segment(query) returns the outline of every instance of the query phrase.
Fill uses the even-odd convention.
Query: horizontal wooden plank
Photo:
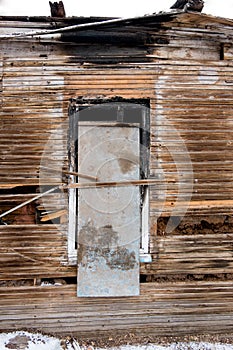
[[[67,249],[67,229],[65,225],[9,225],[7,226],[0,226],[0,246],[1,254],[0,258],[1,262],[0,267],[0,280],[18,278],[34,278],[42,276],[52,277],[67,276],[76,276],[76,269],[68,266]]]
[[[206,274],[211,275],[221,273],[233,273],[233,267],[232,244],[233,234],[229,233],[215,232],[217,230],[217,225],[216,228],[212,234],[204,234],[204,236],[200,230],[200,234],[170,235],[172,236],[159,236],[153,239],[153,260],[152,264],[144,264],[141,269],[141,273],[152,274],[158,276],[162,275],[177,274],[185,275],[190,274]]]
[[[76,298],[76,285],[50,286],[41,287],[37,286],[11,287],[0,287],[0,297],[3,302],[0,306],[0,318],[2,329],[13,330],[17,327],[27,328],[30,323],[30,329],[37,329],[62,335],[71,331],[80,336],[89,336],[95,333],[95,338],[112,333],[114,331],[136,331],[143,335],[160,335],[174,334],[179,335],[191,333],[205,332],[212,333],[218,329],[219,334],[228,330],[232,330],[233,326],[231,321],[232,315],[232,285],[230,281],[217,281],[213,282],[201,282],[151,283],[141,284],[141,293],[140,297],[120,298]],[[27,306],[22,304],[22,300],[27,300]]]

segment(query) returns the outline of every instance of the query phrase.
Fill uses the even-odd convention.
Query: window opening
[[[82,122],[104,122],[115,123],[118,127],[122,122],[122,125],[137,123],[140,125],[140,179],[147,179],[149,176],[150,138],[150,103],[149,99],[132,99],[96,100],[72,99],[69,111],[69,149],[70,171],[78,172],[78,125]],[[146,262],[150,262],[151,258],[149,252],[149,186],[140,186],[141,237],[140,248],[140,260]],[[77,189],[69,189],[69,230],[68,249],[69,261],[72,265],[77,263],[77,225],[78,203]],[[70,183],[76,183],[76,177],[71,175],[70,178]]]

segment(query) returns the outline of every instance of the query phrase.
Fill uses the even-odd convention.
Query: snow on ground
[[[115,348],[110,349],[112,350],[233,350],[233,344],[224,344],[216,343],[198,342],[200,343],[195,342],[191,342],[187,343],[178,342],[176,343],[172,343],[166,346],[164,346],[152,344],[145,346],[122,346]]]
[[[60,340],[56,338],[50,337],[37,333],[36,334],[27,332],[19,331],[15,332],[7,333],[1,333],[0,336],[0,350],[7,350],[11,349],[20,350],[18,349],[27,350],[63,350],[60,344]]]
[[[99,348],[93,349],[91,346],[87,348],[85,347],[79,347],[78,342],[74,340],[70,342],[67,341],[61,345],[61,341],[58,338],[46,336],[39,333],[32,333],[21,331],[6,333],[0,333],[0,350],[7,350],[11,349],[20,350],[86,350],[90,349],[97,350],[107,350]],[[209,342],[175,342],[168,345],[156,345],[156,344],[132,346],[129,345],[109,348],[108,350],[233,350],[233,344],[207,343]]]

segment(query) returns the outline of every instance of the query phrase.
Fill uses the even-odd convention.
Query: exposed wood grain
[[[13,279],[32,278],[49,276],[53,277],[70,276],[76,276],[76,269],[64,265],[67,263],[67,250],[66,225],[29,225],[25,226],[21,225],[11,225],[7,226],[0,226],[0,247],[1,252],[0,261],[0,280]]]
[[[45,215],[41,218],[41,222],[45,222],[53,219],[58,218],[62,216],[67,214],[67,210],[65,209],[63,210],[57,211],[57,212]]]
[[[78,176],[78,177],[87,179],[97,181],[97,177],[91,176],[89,175],[76,172],[64,171],[62,169],[62,173],[69,175],[71,175]],[[41,166],[42,169],[48,170],[52,172],[58,173],[60,170],[48,167]]]
[[[2,302],[0,308],[0,318],[3,330],[14,330],[18,327],[27,328],[30,323],[30,329],[37,329],[47,332],[62,335],[72,332],[73,335],[96,338],[108,335],[118,331],[122,333],[131,331],[138,332],[142,335],[154,335],[158,336],[172,334],[181,335],[193,333],[224,333],[232,330],[232,285],[228,282],[216,281],[214,285],[210,282],[168,283],[149,283],[141,285],[141,296],[128,298],[76,298],[76,285],[68,285],[48,287],[0,287],[0,294]],[[27,300],[27,308],[22,304],[19,300]]]
[[[153,256],[153,264],[144,264],[141,269],[141,272],[147,274],[152,274],[158,276],[162,275],[177,274],[185,275],[190,274],[205,274],[232,273],[233,264],[232,253],[232,233],[224,234],[208,234],[204,235],[200,233],[199,235],[176,235],[161,237],[157,237],[154,242],[154,248],[152,248]]]
[[[146,186],[154,185],[158,183],[158,181],[157,179],[137,180],[132,179],[132,180],[123,181],[111,182],[97,182],[93,183],[89,182],[82,182],[74,184],[71,184],[63,188],[80,188],[84,189],[85,188],[112,187],[132,186],[141,186],[148,185]]]

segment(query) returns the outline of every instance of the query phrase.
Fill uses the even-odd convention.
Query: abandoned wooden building
[[[25,328],[40,330],[49,333],[103,336],[111,332],[135,332],[142,335],[163,335],[211,332],[233,332],[233,56],[233,20],[192,12],[172,11],[128,19],[102,18],[0,17],[0,101],[1,105],[0,144],[0,315],[1,331]]]

